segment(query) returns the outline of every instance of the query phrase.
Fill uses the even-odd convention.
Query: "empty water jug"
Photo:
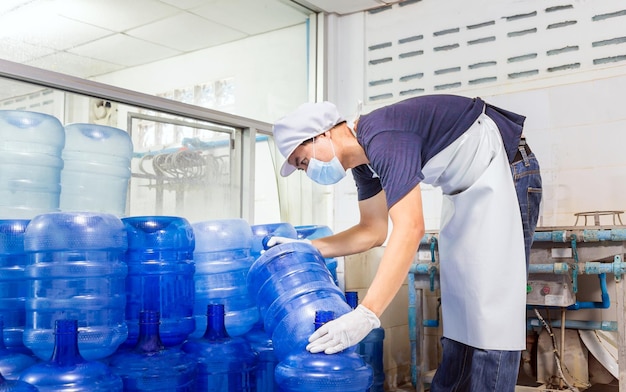
[[[196,381],[196,391],[219,392],[253,392],[251,381],[257,362],[257,357],[247,341],[240,337],[229,337],[225,328],[224,319],[225,313],[223,304],[209,304],[207,308],[207,324],[206,331],[203,337],[199,339],[191,339],[183,344],[182,350],[192,355],[198,363],[198,375]]]
[[[60,183],[61,171],[63,167],[62,152],[65,141],[64,129],[60,121],[54,117],[46,114],[26,111],[0,110],[0,218],[7,219],[29,219],[39,214],[59,210],[59,203],[61,187]]]
[[[252,330],[247,333],[243,336],[249,343],[252,349],[257,355],[257,366],[251,381],[253,391],[260,392],[272,392],[276,390],[274,378],[274,373],[277,361],[273,348],[271,337],[263,328],[262,324],[256,323]]]
[[[121,392],[124,388],[120,377],[112,373],[108,366],[98,361],[87,361],[80,354],[77,342],[78,338],[77,320],[56,320],[54,333],[55,339],[54,350],[50,360],[33,365],[22,372],[19,379],[37,387],[40,392],[57,392],[61,391],[76,392]]]
[[[4,378],[12,380],[17,379],[23,370],[35,364],[36,362],[35,358],[29,355],[20,352],[7,349],[3,342],[2,335],[3,320],[0,317],[0,373]]]
[[[62,153],[64,167],[61,173],[61,183],[60,210],[65,211],[86,211],[110,213],[119,216],[125,216],[128,185],[131,174],[130,164],[133,150],[132,142],[128,133],[120,129],[101,125],[81,123],[65,125],[65,147]]]
[[[307,239],[311,240],[315,239],[329,236],[334,235],[332,231],[328,226],[320,225],[303,225],[301,226],[296,226],[295,229],[297,233],[299,239]],[[326,265],[334,279],[336,285],[338,285],[338,281],[337,272],[338,262],[336,258],[325,258]]]
[[[317,310],[332,310],[337,317],[352,310],[346,302],[344,294],[335,284],[322,256],[316,248],[309,244],[299,242],[277,245],[264,252],[255,262],[249,272],[247,281],[249,292],[256,301],[267,332],[271,334],[275,354],[278,360],[283,360],[289,353],[302,351],[314,329],[312,321]]]
[[[264,241],[266,241],[272,236],[277,236],[298,239],[298,234],[294,226],[286,222],[279,222],[281,223],[260,224],[251,226],[253,237],[251,252],[254,259],[258,258],[264,250]]]
[[[155,311],[142,311],[139,318],[139,335],[135,347],[128,351],[121,350],[110,358],[109,365],[113,373],[121,377],[124,385],[124,391],[159,391],[194,392],[197,366],[196,362],[179,348],[166,348],[161,341],[159,334],[159,314]]]
[[[32,219],[24,233],[24,246],[28,262],[24,272],[29,281],[25,306],[26,320],[23,338],[25,345],[42,360],[49,359],[54,347],[54,324],[56,320],[70,318],[77,320],[81,330],[79,337],[79,347],[84,358],[90,360],[105,358],[110,355],[126,340],[128,332],[125,320],[125,282],[127,267],[123,260],[127,245],[127,235],[122,221],[114,215],[85,212],[58,212],[39,215]]]
[[[24,270],[27,262],[24,250],[24,233],[30,220],[15,219],[13,220],[0,220],[0,315],[4,321],[4,343],[8,348],[23,347],[22,337],[25,321],[25,300],[27,289]]]
[[[383,354],[385,331],[381,326],[373,329],[357,346],[357,353],[363,358],[366,363],[372,367],[373,371],[373,382],[368,392],[383,392],[385,377],[383,362]],[[355,291],[349,291],[345,293],[347,303],[348,303],[353,310],[358,306],[358,293]]]
[[[206,329],[206,306],[211,303],[219,303],[224,305],[226,313],[226,330],[230,336],[240,336],[248,332],[258,320],[258,311],[254,300],[248,293],[246,282],[249,269],[254,259],[249,255],[252,242],[252,232],[248,223],[242,219],[225,219],[199,222],[192,224],[196,241],[194,255],[196,270],[194,279],[195,289],[195,297],[194,314],[196,321],[196,328],[191,336],[200,338]]]
[[[312,353],[304,350],[289,355],[276,366],[275,376],[279,392],[317,392],[321,391],[330,392],[366,392],[372,383],[372,370],[356,352],[344,351],[336,354]],[[334,313],[330,311],[317,311],[313,323],[310,319],[309,324],[314,325],[315,329],[334,318]]]
[[[128,266],[128,275],[126,279],[126,320],[128,327],[128,337],[124,345],[130,347],[136,344],[139,331],[139,313],[144,310],[152,310],[160,313],[160,337],[165,346],[170,347],[183,343],[196,327],[193,315],[194,293],[194,278],[195,266],[193,260],[193,252],[195,245],[195,239],[191,225],[185,218],[166,216],[140,216],[122,219],[128,235],[128,248],[124,259]]]

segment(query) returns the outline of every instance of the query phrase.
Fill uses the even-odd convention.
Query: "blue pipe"
[[[413,273],[408,273],[408,283],[409,287],[408,294],[409,298],[408,311],[408,320],[411,360],[411,377],[413,385],[417,385],[422,380],[418,380],[418,372],[417,367],[419,366],[417,358],[417,342],[416,329],[417,325],[416,314],[417,310],[416,307],[415,278]]]
[[[626,228],[618,228],[616,229],[593,229],[571,230],[568,232],[571,234],[577,234],[583,242],[616,241],[614,242],[626,241]],[[567,242],[570,237],[567,230],[554,230],[556,231],[535,232],[533,238],[533,242]]]
[[[420,242],[420,245],[430,245],[432,241],[437,239],[437,235],[432,233],[426,233]]]
[[[622,241],[626,240],[626,229],[620,228],[621,229],[597,230],[583,230],[583,241],[587,242],[608,241]]]
[[[528,273],[544,273],[563,274],[567,274],[569,271],[569,265],[566,263],[551,263],[547,264],[529,264]]]
[[[617,242],[626,241],[626,228],[617,228],[613,229],[591,229],[569,230],[539,231],[535,231],[533,238],[533,242],[542,242],[565,243],[569,241],[572,234],[577,235],[581,242],[591,242],[610,241]],[[428,233],[420,240],[420,245],[426,245],[430,243],[433,238],[437,238],[437,235],[432,233]]]
[[[567,231],[563,230],[561,231],[535,232],[533,238],[533,242],[567,242],[568,238]]]
[[[414,274],[429,274],[431,270],[431,267],[437,268],[438,267],[431,264],[433,263],[414,263],[416,264],[412,264],[410,268],[409,275]]]
[[[571,320],[565,320],[565,327],[570,329],[593,330],[616,331],[618,327],[617,322],[613,321],[597,321]],[[527,321],[527,330],[531,330],[535,328],[540,328],[544,326],[539,319],[535,318],[528,318]],[[550,321],[550,326],[556,328],[561,328],[561,320],[556,320],[551,322]]]
[[[611,263],[592,262],[578,263],[578,270],[579,274],[597,275],[604,273],[609,273],[619,277],[626,272],[626,263],[621,262],[619,259]],[[529,264],[529,273],[544,273],[565,274],[569,273],[570,268],[567,263],[550,263],[546,264]],[[420,267],[415,270],[421,271]]]
[[[610,297],[608,293],[605,273],[598,274],[600,283],[601,291],[601,302],[594,302],[584,301],[580,302],[576,301],[574,304],[567,307],[567,310],[592,309],[608,309],[610,306]]]
[[[572,305],[568,306],[566,310],[595,309],[608,309],[610,306],[610,296],[608,292],[606,278],[606,272],[612,273],[624,270],[624,263],[618,258],[614,263],[604,263],[594,262],[580,263],[583,267],[579,269],[579,273],[588,274],[597,274],[599,278],[601,293],[601,302],[585,301],[578,301]],[[552,264],[529,264],[529,273],[547,273],[564,274],[568,272],[569,268],[566,263],[556,263]],[[411,266],[409,276],[409,284],[414,281],[413,274],[430,274],[433,270],[439,267],[430,263],[416,263]],[[439,324],[437,320],[426,320],[423,326],[432,327],[438,327]],[[533,309],[533,306],[528,307]]]
[[[597,275],[609,273],[618,277],[626,273],[626,264],[620,260],[617,260],[611,263],[591,262],[578,263],[578,274]],[[542,273],[565,274],[569,273],[571,267],[566,263],[550,263],[546,264],[529,264],[529,273]],[[428,263],[413,263],[410,268],[410,274],[421,274],[426,275],[430,274],[432,268],[438,269],[439,268],[438,264]]]

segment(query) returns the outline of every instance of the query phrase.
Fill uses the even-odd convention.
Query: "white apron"
[[[483,113],[473,125],[458,139],[430,160],[423,169],[425,177],[424,183],[440,186],[444,194],[439,242],[440,274],[443,326],[443,335],[447,338],[481,349],[500,350],[522,350],[526,348],[525,336],[526,326],[526,273],[522,223],[515,188],[500,133],[495,123]]]

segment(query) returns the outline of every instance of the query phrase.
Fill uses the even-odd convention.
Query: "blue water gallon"
[[[279,392],[317,392],[321,391],[330,392],[366,392],[372,383],[372,370],[356,352],[344,351],[335,354],[313,353],[304,350],[289,355],[276,366],[275,376]],[[316,311],[314,322],[308,321],[315,329],[334,318],[334,311]]]
[[[73,123],[65,126],[65,146],[62,153],[64,167],[61,173],[61,183],[60,210],[65,211],[86,211],[110,213],[119,216],[125,216],[128,185],[131,175],[130,165],[133,149],[132,141],[128,133],[120,129],[101,125],[82,123]]]
[[[61,391],[82,392],[121,392],[124,388],[120,377],[112,373],[107,365],[98,361],[87,361],[80,354],[78,342],[77,320],[55,320],[55,342],[52,356],[48,361],[36,364],[24,370],[20,376],[20,380],[36,386],[40,392],[57,392]]]
[[[264,322],[264,328],[271,335],[275,354],[279,361],[283,359],[290,353],[302,351],[305,347],[309,337],[314,331],[313,322],[316,310],[332,310],[337,317],[352,310],[346,302],[344,294],[335,284],[322,256],[316,248],[309,244],[299,242],[277,245],[264,252],[255,262],[249,272],[247,282],[250,294],[256,299],[260,314]]]
[[[272,392],[276,390],[276,386],[274,378],[274,373],[277,361],[273,348],[271,337],[264,329],[262,323],[257,323],[250,331],[242,337],[248,341],[253,351],[257,354],[257,366],[251,381],[253,391],[260,392]]]
[[[27,255],[28,264],[25,269],[25,275],[29,280],[25,306],[26,318],[23,338],[25,346],[32,350],[35,355],[43,360],[49,360],[54,348],[54,325],[56,320],[69,318],[77,320],[81,331],[78,344],[83,357],[88,360],[102,359],[110,355],[126,340],[128,332],[125,320],[126,291],[124,286],[128,268],[123,260],[127,245],[127,235],[122,221],[114,215],[88,212],[56,212],[37,216],[31,220],[24,234],[24,248]]]
[[[64,128],[60,121],[54,117],[46,114],[26,111],[0,110],[0,218],[7,219],[29,219],[39,214],[49,212],[58,211],[61,188],[60,179],[63,166],[62,151],[65,141]]]
[[[4,324],[2,318],[0,318],[0,373],[4,378],[12,380],[17,379],[23,370],[35,364],[36,360],[32,356],[16,351],[7,349],[2,338],[3,336],[3,326]]]
[[[193,260],[193,252],[195,245],[195,238],[191,225],[185,218],[168,216],[139,216],[122,219],[128,235],[128,248],[124,259],[128,266],[128,275],[126,279],[126,322],[128,326],[128,337],[124,345],[130,347],[136,344],[139,331],[139,313],[144,310],[158,311],[160,315],[160,337],[165,346],[170,347],[183,343],[195,329],[195,321],[193,315],[194,293],[194,278],[195,266]]]
[[[18,219],[0,220],[0,316],[4,321],[4,344],[9,348],[23,347],[22,335],[25,323],[25,300],[27,289],[24,270],[27,262],[24,250],[24,233],[30,220]]]
[[[280,222],[278,223],[260,224],[251,226],[253,237],[251,251],[252,256],[256,260],[264,250],[264,246],[263,241],[268,239],[272,236],[277,236],[298,239],[296,230],[292,224],[285,222]]]
[[[357,346],[357,353],[363,358],[366,363],[372,367],[373,371],[373,382],[368,392],[383,392],[385,377],[383,362],[383,355],[385,331],[381,326],[373,329]],[[358,293],[355,291],[349,291],[345,293],[347,303],[348,303],[353,310],[358,306]]]
[[[225,318],[226,330],[230,336],[240,336],[248,332],[258,320],[258,312],[255,301],[248,293],[246,282],[249,269],[254,260],[250,254],[250,250],[252,242],[252,232],[249,224],[244,219],[225,219],[199,222],[192,224],[196,242],[194,256],[196,271],[194,278],[195,288],[195,297],[194,314],[196,322],[196,328],[192,335],[194,337],[201,337],[206,329],[206,313],[207,305],[211,303],[219,303],[224,305],[226,313]]]
[[[296,233],[299,239],[307,239],[311,240],[315,239],[329,236],[334,235],[332,231],[328,226],[320,225],[304,225],[300,226],[295,226]],[[333,277],[335,284],[339,285],[338,284],[337,272],[338,262],[336,258],[325,258],[326,265],[330,272]]]
[[[0,392],[37,392],[38,390],[36,387],[23,381],[17,380],[11,380],[7,379],[0,373]]]
[[[124,385],[124,391],[161,391],[194,392],[196,379],[197,363],[179,348],[166,348],[161,341],[159,334],[159,313],[152,310],[140,312],[139,323],[139,334],[136,345],[132,350],[126,351],[122,350],[111,357],[109,361],[109,366],[113,373],[121,377]]]
[[[190,339],[182,345],[182,350],[192,355],[198,364],[198,373],[196,381],[196,390],[201,392],[205,391],[212,392],[250,392],[254,390],[251,382],[257,362],[257,357],[248,342],[240,337],[230,337],[225,327],[225,309],[223,304],[208,304],[207,309],[207,325],[205,333],[201,339]]]

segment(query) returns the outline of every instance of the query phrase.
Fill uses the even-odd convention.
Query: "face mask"
[[[329,162],[324,162],[315,158],[315,138],[313,141],[314,156],[309,161],[306,172],[307,176],[316,183],[323,185],[330,185],[339,182],[346,174],[346,172],[335,154],[334,147],[332,143],[332,140],[330,141],[334,156]]]

